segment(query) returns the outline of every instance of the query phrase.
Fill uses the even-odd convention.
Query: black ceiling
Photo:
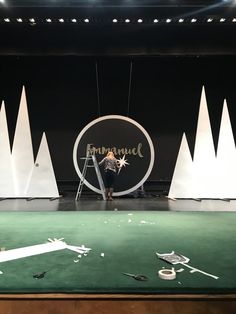
[[[235,1],[233,0],[3,0],[3,6],[15,7],[19,7],[23,6],[26,7],[53,7],[64,6],[68,7],[87,6],[147,6],[177,6],[186,5],[190,6],[195,5],[199,6],[220,5],[233,5]]]
[[[67,0],[6,0],[0,4],[0,55],[59,55],[63,54],[82,55],[213,55],[236,54],[236,45],[235,41],[236,29],[236,0],[155,0]],[[118,20],[115,24],[112,19]],[[125,23],[128,18],[130,23]],[[211,23],[207,20],[211,18]]]

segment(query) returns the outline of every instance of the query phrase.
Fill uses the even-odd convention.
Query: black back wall
[[[38,150],[42,132],[46,132],[57,181],[76,180],[77,176],[73,165],[72,156],[73,146],[77,136],[84,126],[98,117],[109,114],[127,115],[142,125],[147,131],[151,137],[155,146],[156,160],[149,180],[171,180],[183,132],[186,132],[192,154],[193,152],[202,85],[205,86],[215,145],[217,144],[223,101],[226,97],[234,133],[236,136],[236,96],[234,75],[236,70],[236,57],[232,56],[190,57],[139,57],[135,58],[125,57],[100,57],[96,59],[91,57],[58,56],[32,57],[0,56],[0,99],[5,101],[11,144],[13,140],[22,86],[26,89],[35,157]],[[129,80],[131,61],[132,65],[131,85]],[[96,78],[96,62],[98,71],[98,90]],[[128,101],[128,94],[130,90],[130,101]]]

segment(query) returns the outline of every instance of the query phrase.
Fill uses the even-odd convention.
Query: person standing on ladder
[[[117,169],[120,167],[119,162],[119,160],[115,158],[114,153],[111,151],[109,151],[105,157],[99,162],[99,165],[103,165],[104,163],[105,179],[105,185],[106,199],[109,200],[113,200],[112,198],[114,187],[115,178],[117,173]]]

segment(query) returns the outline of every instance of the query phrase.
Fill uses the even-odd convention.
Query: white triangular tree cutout
[[[53,168],[49,151],[46,136],[44,132],[43,134],[38,153],[34,167],[31,179],[29,183],[29,187],[27,191],[27,197],[50,198],[59,197],[59,195]]]
[[[203,87],[201,98],[196,137],[194,155],[192,165],[189,159],[188,145],[184,135],[182,140],[180,150],[170,188],[169,197],[174,198],[223,198],[236,199],[236,192],[235,188],[236,184],[236,150],[234,138],[229,115],[226,101],[224,101],[219,136],[217,151],[217,156],[215,156],[215,152],[209,116],[204,88]],[[193,180],[190,180],[191,172]]]
[[[34,162],[32,143],[30,126],[28,114],[26,97],[25,92],[25,88],[23,87],[18,115],[13,144],[12,153],[13,168],[14,174],[16,193],[16,197],[24,197],[26,194],[26,187],[28,186],[28,182],[33,168]]]
[[[216,186],[217,182],[215,182],[216,159],[214,146],[212,133],[211,128],[206,99],[204,87],[203,86],[201,97],[200,108],[199,112],[195,144],[193,160],[194,168],[194,172],[193,176],[194,180],[193,192],[194,190],[193,198],[211,198],[217,196]]]
[[[7,123],[5,107],[4,102],[2,102],[2,104],[0,112],[0,197],[14,197],[15,195],[14,188],[14,184],[12,168],[11,154],[9,138],[8,127]]]
[[[50,155],[45,134],[43,134],[36,162],[34,165],[34,160],[32,143],[30,126],[28,114],[27,103],[24,86],[23,86],[21,97],[15,132],[11,154],[5,107],[3,103],[0,113],[0,169],[1,173],[0,180],[0,197],[4,198],[9,197],[19,198],[30,197],[37,197],[50,198],[59,197],[57,186]]]
[[[179,151],[176,163],[172,180],[168,196],[170,198],[191,198],[192,196],[193,190],[192,192],[193,165],[192,158],[190,152],[185,133],[184,133],[182,137],[181,145]]]
[[[236,198],[236,193],[235,189],[236,185],[236,152],[235,143],[229,116],[226,100],[224,102],[222,115],[221,122],[219,137],[217,152],[217,166],[219,178],[218,177],[219,186],[218,193],[220,198]]]

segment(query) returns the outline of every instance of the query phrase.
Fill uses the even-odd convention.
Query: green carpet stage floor
[[[0,263],[0,294],[29,293],[81,293],[85,294],[100,293],[148,294],[152,293],[165,294],[236,294],[236,212],[161,212],[147,211],[143,212],[131,211],[122,212],[118,211],[109,212],[103,211],[75,212],[2,212],[0,214],[0,247],[7,250],[44,243],[50,238],[63,238],[66,243],[77,246],[82,244],[92,249],[86,256],[78,257],[78,253],[66,249]],[[164,267],[169,269],[171,265],[157,258],[154,252],[167,253],[173,250],[190,258],[189,265],[220,277],[217,280],[199,273],[190,273],[189,269],[181,265],[175,265],[175,271],[184,267],[184,272],[178,273],[175,280],[164,280],[159,278],[157,272]],[[140,282],[122,274],[123,272],[144,274],[148,277],[147,281]],[[36,279],[33,274],[46,272],[44,278]]]

